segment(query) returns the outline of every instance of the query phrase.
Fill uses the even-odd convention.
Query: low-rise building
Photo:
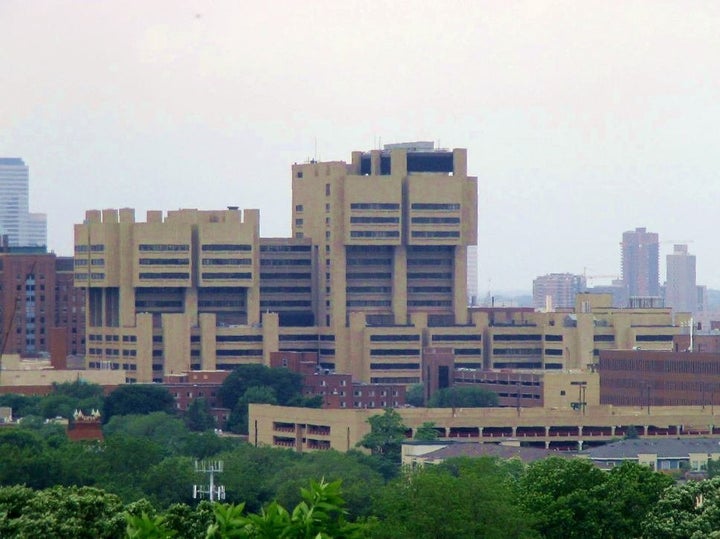
[[[565,450],[578,450],[585,446],[603,443],[634,433],[641,437],[656,438],[695,438],[720,435],[720,422],[711,407],[688,406],[639,408],[597,405],[575,410],[568,409],[556,410],[544,408],[404,408],[397,409],[408,429],[407,436],[411,438],[416,430],[429,422],[433,423],[441,439],[499,443],[514,440],[525,446]],[[366,419],[383,411],[360,409],[313,409],[251,404],[249,408],[249,440],[255,444],[293,448],[299,451],[325,449],[349,451],[371,430]]]
[[[670,437],[668,438],[640,439],[625,439],[589,449],[580,455],[588,458],[600,467],[609,468],[616,466],[628,461],[650,466],[654,471],[684,469],[696,471],[706,470],[708,460],[720,460],[720,438],[706,438],[684,439]]]

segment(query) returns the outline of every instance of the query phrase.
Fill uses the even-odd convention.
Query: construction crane
[[[602,274],[588,275],[587,271],[588,269],[587,267],[583,267],[583,277],[586,281],[596,279],[621,279],[620,275],[614,274]]]

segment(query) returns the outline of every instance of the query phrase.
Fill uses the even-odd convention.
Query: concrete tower
[[[665,305],[677,312],[696,312],[698,305],[698,295],[696,279],[696,257],[688,253],[688,247],[684,244],[674,245],[674,252],[666,256],[667,266],[667,276],[665,292]]]

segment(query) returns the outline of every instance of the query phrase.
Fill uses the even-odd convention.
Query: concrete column
[[[407,324],[407,251],[404,245],[394,246],[393,253],[393,267],[392,306],[395,324],[399,325],[403,325]]]
[[[270,365],[270,353],[279,351],[279,317],[278,313],[263,313],[262,318],[263,351],[263,363],[268,366]]]
[[[455,323],[459,325],[465,325],[468,319],[467,298],[467,247],[460,245],[455,247],[454,252],[454,277],[453,282],[454,296],[453,298]]]
[[[199,315],[201,354],[201,368],[204,370],[216,370],[217,366],[217,357],[216,352],[217,348],[216,341],[216,315],[213,313],[203,313]]]

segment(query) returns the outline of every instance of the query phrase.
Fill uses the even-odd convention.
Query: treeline
[[[396,538],[570,538],[720,538],[720,478],[675,486],[671,478],[634,463],[626,463],[606,473],[585,459],[552,457],[526,466],[516,460],[504,461],[488,457],[451,459],[440,465],[404,470],[388,482],[357,456],[326,452],[298,456],[286,450],[255,449],[244,445],[222,453],[226,470],[221,479],[228,489],[228,503],[184,501],[166,504],[142,498],[131,501],[116,493],[92,486],[55,486],[39,490],[19,485],[0,487],[0,537],[135,538],[295,537]],[[188,488],[173,481],[164,488]],[[313,483],[308,475],[323,478]],[[245,504],[236,497],[247,497]]]

